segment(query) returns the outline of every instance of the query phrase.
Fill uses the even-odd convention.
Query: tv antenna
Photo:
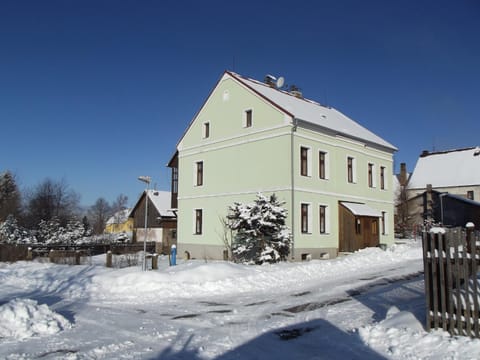
[[[276,81],[276,87],[278,88],[282,88],[285,83],[285,81],[284,77],[280,76]]]

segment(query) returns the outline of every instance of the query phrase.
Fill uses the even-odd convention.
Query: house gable
[[[207,145],[217,144],[271,129],[285,126],[291,124],[292,120],[290,114],[259,94],[230,73],[225,72],[208,97],[198,113],[194,117],[187,130],[178,144],[178,150],[188,150]],[[247,117],[251,117],[251,124],[247,124]],[[208,126],[208,136],[205,134]]]

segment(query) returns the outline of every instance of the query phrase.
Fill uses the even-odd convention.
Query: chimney
[[[400,176],[399,181],[401,186],[406,186],[407,184],[407,175],[406,162],[405,164],[404,162],[400,164]]]
[[[277,79],[273,76],[269,74],[267,74],[264,79],[264,83],[270,87],[273,88],[275,88],[275,82]]]
[[[426,216],[427,220],[432,220],[433,218],[433,208],[432,189],[432,184],[427,184],[426,187]]]

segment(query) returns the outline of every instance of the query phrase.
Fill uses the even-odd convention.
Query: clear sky
[[[359,1],[355,0],[303,1],[176,1],[1,0],[0,8],[0,171],[9,170],[15,173],[22,188],[34,186],[46,178],[63,179],[81,196],[83,205],[90,206],[101,196],[112,202],[119,193],[127,194],[131,206],[145,186],[136,179],[140,175],[150,175],[159,190],[169,190],[170,172],[166,165],[174,152],[178,140],[225,69],[262,81],[266,73],[285,77],[287,83],[299,86],[306,97],[334,107],[399,148],[395,156],[396,170],[403,161],[411,171],[421,150],[442,150],[480,145],[480,120],[478,114],[480,99],[480,2],[472,0]]]

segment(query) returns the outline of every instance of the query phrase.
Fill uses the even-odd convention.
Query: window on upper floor
[[[252,127],[253,119],[253,110],[251,109],[246,109],[244,113],[244,127]]]
[[[322,179],[327,179],[327,153],[322,151],[319,151],[319,178]]]
[[[203,122],[203,138],[209,138],[210,136],[210,124],[209,122],[205,122],[204,124]]]
[[[310,162],[310,149],[307,147],[301,146],[300,149],[300,174],[303,176],[309,176],[310,174],[309,164]]]
[[[349,156],[348,158],[347,156],[347,179],[348,183],[355,183],[356,179],[356,173],[355,175],[356,167],[355,158]]]
[[[196,175],[195,180],[196,178],[195,185],[198,186],[202,186],[203,184],[203,161],[198,161],[200,162],[196,162]]]
[[[380,187],[382,190],[386,189],[385,184],[385,167],[381,166],[380,169]]]
[[[368,163],[368,185],[370,188],[374,187],[374,164],[370,163]]]

